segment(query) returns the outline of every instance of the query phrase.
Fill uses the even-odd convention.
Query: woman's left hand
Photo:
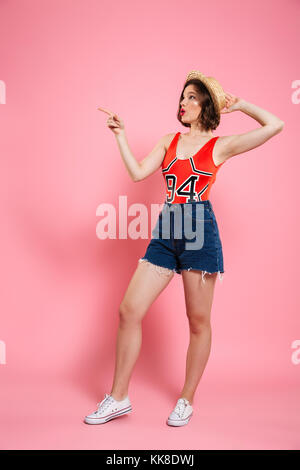
[[[226,103],[224,107],[220,112],[221,114],[228,113],[235,111],[240,109],[240,104],[242,100],[242,99],[231,94],[227,92],[225,92],[225,95]]]

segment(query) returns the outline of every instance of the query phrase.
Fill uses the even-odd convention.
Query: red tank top
[[[180,131],[174,137],[165,155],[162,165],[162,172],[166,185],[166,202],[173,203],[184,203],[196,201],[201,201],[209,199],[209,195],[212,185],[216,179],[216,174],[224,162],[217,166],[214,163],[212,156],[214,145],[219,136],[213,137],[194,155],[188,158],[182,159],[177,158],[176,152]]]

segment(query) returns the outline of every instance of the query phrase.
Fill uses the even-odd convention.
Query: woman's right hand
[[[125,132],[124,122],[123,121],[119,116],[112,112],[103,108],[99,107],[97,109],[106,113],[110,116],[107,120],[107,124],[108,126],[112,131],[115,135],[118,135],[124,132]]]

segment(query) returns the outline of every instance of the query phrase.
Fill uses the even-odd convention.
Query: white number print
[[[198,195],[196,191],[195,192],[196,183],[199,179],[199,176],[195,175],[191,175],[176,189],[177,177],[173,174],[167,174],[165,177],[166,181],[167,189],[168,194],[167,195],[166,201],[169,203],[173,202],[175,195],[186,198],[186,202],[193,202],[198,201]],[[184,190],[188,186],[189,186],[188,190]]]

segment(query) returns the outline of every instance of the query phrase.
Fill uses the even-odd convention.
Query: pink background
[[[1,309],[0,340],[6,344],[6,361],[0,365],[0,449],[299,449],[300,326],[299,321],[299,152],[300,76],[298,55],[300,3],[295,0],[271,1],[252,0],[248,5],[237,0],[188,3],[173,1],[143,3],[87,0],[1,0],[0,5],[0,79],[6,84],[6,101],[0,105],[1,145]],[[97,208],[101,203],[113,203],[118,214],[119,195],[127,195],[129,206],[135,202],[150,205],[164,201],[164,183],[160,170],[138,184],[133,184],[122,161],[113,133],[106,127],[106,115],[96,110],[99,105],[117,112],[125,122],[127,137],[133,154],[139,161],[147,155],[163,134],[188,131],[176,119],[178,101],[186,74],[195,68],[219,80],[224,89],[275,114],[286,123],[283,131],[261,146],[229,160],[220,171],[210,194],[223,242],[225,275],[222,283],[217,279],[212,315],[212,351],[195,397],[193,419],[185,428],[169,428],[165,422],[183,386],[189,333],[181,277],[177,275],[149,310],[143,322],[143,344],[129,390],[134,412],[104,425],[88,426],[82,420],[111,389],[119,304],[149,240],[101,240],[96,236]],[[224,116],[214,135],[240,134],[258,127],[259,123],[239,111]]]

